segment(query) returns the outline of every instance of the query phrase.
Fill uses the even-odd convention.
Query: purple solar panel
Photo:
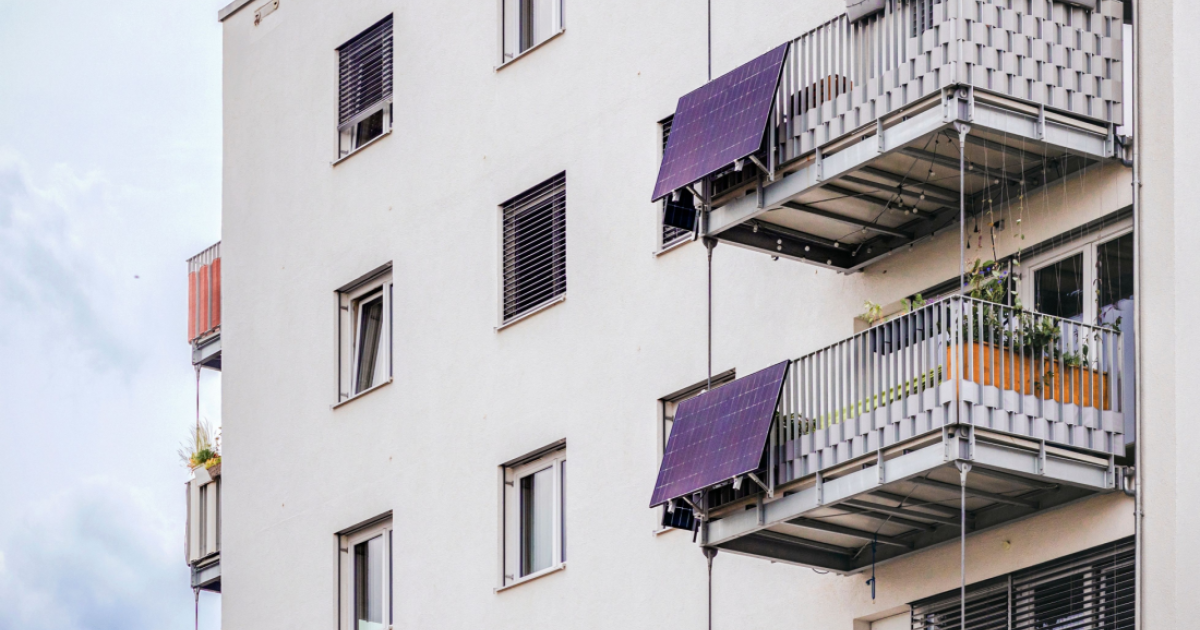
[[[789,364],[785,361],[680,403],[663,459],[651,503],[652,507],[758,469]]]
[[[654,201],[687,185],[700,180],[755,152],[760,148],[788,47],[786,43],[681,97],[678,103],[653,196]]]

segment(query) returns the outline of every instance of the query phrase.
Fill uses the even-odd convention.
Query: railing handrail
[[[975,70],[1014,72],[1002,64],[1003,55],[983,57],[967,46],[967,55],[954,41],[977,45],[974,26],[994,27],[998,16],[1009,12],[1020,16],[1032,15],[1053,22],[1063,11],[1052,7],[1063,5],[1069,15],[1084,15],[1082,23],[1068,19],[1065,24],[1084,31],[1078,44],[1034,36],[1038,43],[1063,47],[1095,57],[1122,61],[1122,46],[1103,46],[1103,40],[1121,37],[1107,34],[1113,17],[1107,7],[1091,11],[1056,0],[1035,0],[1037,4],[1014,6],[992,0],[969,0],[960,17],[958,3],[938,0],[886,0],[884,11],[853,22],[843,13],[790,40],[791,44],[776,96],[772,128],[772,162],[779,167],[811,154],[815,149],[867,127],[898,110],[933,95],[949,85],[977,83]],[[1101,89],[1103,81],[1121,81],[1105,63],[1089,63],[1078,80],[1068,87],[1049,83],[1021,68],[1015,68],[1017,80],[1012,86],[976,85],[1012,98],[1038,104],[1072,117],[1115,124],[1123,123],[1122,94]],[[840,79],[837,89],[829,89],[833,78]]]
[[[1091,324],[1047,314],[1031,309],[1012,306],[959,294],[949,294],[930,301],[925,304],[910,311],[873,324],[869,327],[850,336],[840,339],[797,357],[791,360],[798,361],[822,353],[860,337],[865,337],[883,326],[896,323],[908,318],[914,318],[918,313],[938,307],[947,302],[962,301],[1004,309],[1017,314],[1025,314],[1040,319],[1047,319],[1054,320],[1061,325],[1077,326],[1097,331],[1119,334],[1122,332],[1114,326],[1102,324]]]

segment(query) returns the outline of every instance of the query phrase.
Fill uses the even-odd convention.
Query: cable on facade
[[[713,558],[717,555],[718,551],[716,547],[704,546],[703,552],[707,560],[707,616],[708,630],[712,630],[713,624],[712,601],[712,572]]]

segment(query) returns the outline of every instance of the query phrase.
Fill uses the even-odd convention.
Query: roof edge
[[[231,2],[218,11],[218,21],[222,22],[229,17],[251,2],[253,0],[232,0]]]

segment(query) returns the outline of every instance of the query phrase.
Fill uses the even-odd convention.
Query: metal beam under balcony
[[[902,248],[910,247],[958,224],[960,215],[959,194],[963,191],[963,212],[968,218],[1035,191],[1113,156],[1114,142],[1107,129],[1098,125],[1047,118],[1045,113],[1018,102],[965,89],[951,89],[931,97],[872,129],[845,139],[810,156],[759,188],[741,190],[716,201],[707,221],[707,234],[721,241],[846,272],[857,271]],[[964,185],[960,185],[958,125],[966,129]],[[757,235],[763,231],[778,235],[772,240]]]
[[[1053,454],[1045,453],[1045,444],[968,426],[946,429],[933,439],[896,447],[879,461],[865,462],[816,475],[798,486],[780,491],[776,498],[732,506],[702,525],[703,543],[729,552],[849,574],[959,537],[962,533],[961,508],[965,505],[968,534],[1117,489],[1117,471],[1108,460],[1052,447]],[[966,502],[962,504],[959,465],[970,464],[966,477]]]

